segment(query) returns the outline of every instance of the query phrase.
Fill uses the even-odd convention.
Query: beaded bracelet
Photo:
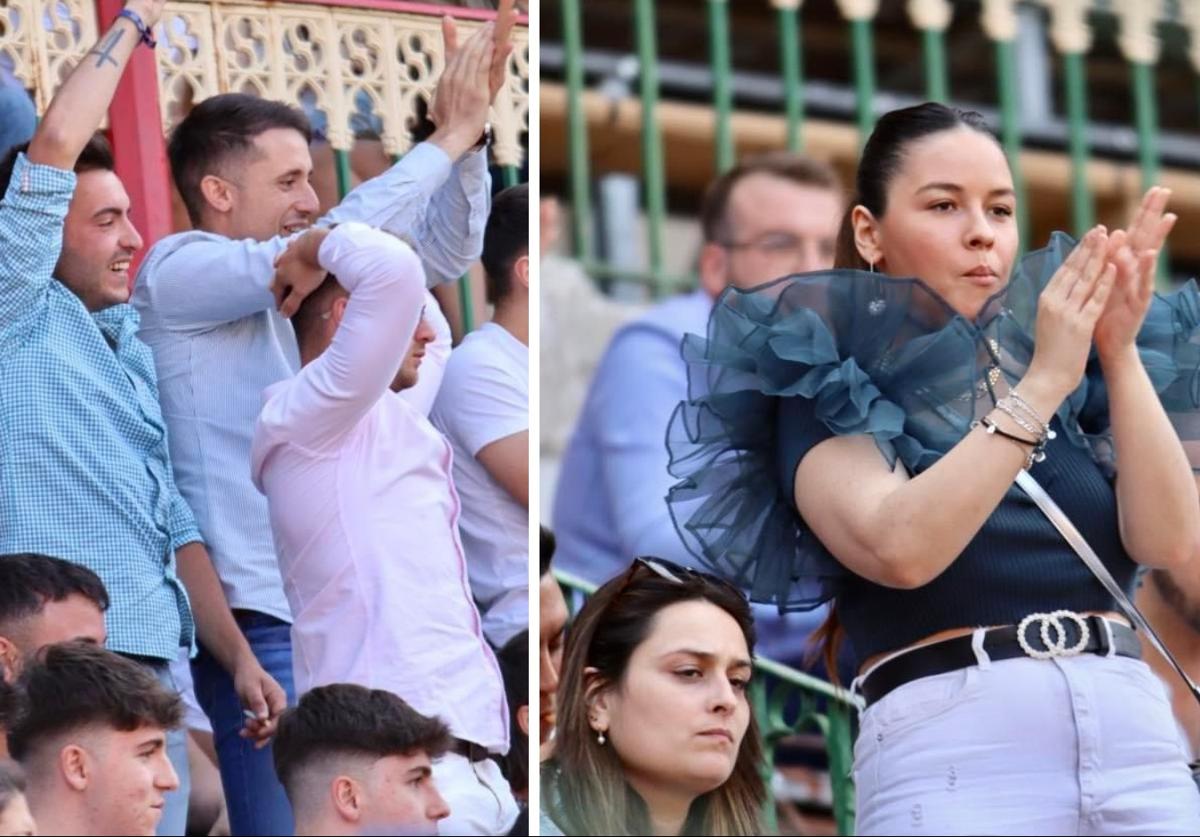
[[[126,8],[119,12],[117,16],[118,19],[123,18],[130,20],[132,24],[136,27],[140,35],[140,41],[152,49],[156,48],[157,44],[150,29],[138,13],[130,9]]]

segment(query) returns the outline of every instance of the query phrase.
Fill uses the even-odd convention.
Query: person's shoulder
[[[701,333],[705,331],[712,304],[710,298],[698,292],[668,298],[658,303],[623,325],[615,332],[609,346],[608,354],[620,349],[630,350],[630,344],[637,344],[639,351],[652,351],[656,345],[660,350],[676,354],[681,340],[687,333]]]
[[[518,353],[514,349],[513,342],[520,346],[519,342],[500,327],[489,323],[467,335],[459,346],[453,350],[447,363],[446,378],[461,376],[470,377],[481,375],[510,373],[514,364],[518,363]]]
[[[156,268],[166,259],[189,245],[199,242],[218,243],[232,241],[225,236],[216,233],[200,230],[188,230],[167,235],[155,242],[146,253],[142,266],[138,273],[137,280],[134,287],[134,298],[138,297],[137,290],[149,283],[153,283],[158,275]]]

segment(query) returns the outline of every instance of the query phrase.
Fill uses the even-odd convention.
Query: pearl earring
[[[606,742],[606,738],[603,730],[599,730],[597,734],[597,741],[600,746],[603,746]]]

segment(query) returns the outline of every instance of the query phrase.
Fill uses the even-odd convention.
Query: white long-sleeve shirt
[[[265,500],[250,483],[248,466],[252,433],[265,387],[294,375],[300,366],[292,325],[278,314],[269,287],[274,274],[273,260],[288,244],[287,238],[236,241],[211,232],[191,231],[162,238],[149,252],[139,272],[132,299],[141,316],[140,338],[151,347],[157,370],[162,411],[169,428],[170,451],[179,491],[192,509],[231,607],[252,610],[290,621],[272,541]],[[470,153],[454,165],[440,148],[426,143],[416,146],[388,171],[360,185],[316,224],[361,221],[404,237],[418,249],[428,277],[439,280],[461,274],[480,254],[489,203],[485,153]],[[434,392],[420,396],[432,403]]]
[[[319,262],[350,291],[349,303],[330,347],[292,378],[268,388],[251,447],[253,483],[265,493],[293,621],[294,672],[297,695],[319,685],[348,681],[395,692],[423,714],[441,716],[455,736],[503,753],[508,747],[508,714],[501,676],[471,597],[465,559],[457,528],[460,506],[451,477],[451,448],[421,411],[388,389],[412,341],[425,302],[420,263],[403,242],[359,224],[344,224],[328,235],[319,251]]]

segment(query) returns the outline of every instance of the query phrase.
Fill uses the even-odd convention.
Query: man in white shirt
[[[472,591],[481,610],[485,635],[495,649],[503,648],[511,638],[528,628],[528,433],[529,421],[528,370],[528,310],[529,286],[528,225],[528,186],[519,184],[496,195],[486,229],[482,259],[485,270],[488,301],[495,306],[493,319],[470,334],[451,355],[431,419],[448,438],[454,453],[454,483],[463,504],[459,527],[468,563]]]
[[[508,750],[508,712],[499,667],[483,635],[469,589],[466,564],[458,534],[459,501],[451,477],[452,453],[446,440],[404,396],[417,380],[433,330],[423,322],[424,278],[418,256],[399,239],[357,223],[305,233],[280,259],[276,284],[282,310],[298,307],[294,322],[303,367],[296,376],[267,388],[251,451],[253,483],[265,494],[291,612],[296,693],[318,686],[345,681],[396,693],[421,714],[442,717],[455,739],[451,751],[433,767],[437,784],[452,810],[440,831],[447,834],[494,834],[506,832],[518,814],[515,799],[489,754]]]
[[[196,229],[164,238],[151,249],[139,273],[132,301],[142,316],[140,336],[154,351],[163,415],[167,422],[176,483],[194,512],[212,555],[213,595],[222,590],[255,656],[294,699],[289,626],[292,617],[283,591],[265,503],[249,480],[250,443],[264,388],[296,373],[300,360],[292,327],[276,310],[269,288],[275,260],[287,246],[287,238],[313,224],[318,204],[309,180],[312,170],[307,119],[298,111],[281,104],[235,93],[202,100],[177,127],[169,145],[173,176]],[[488,23],[457,49],[452,23],[444,26],[449,57],[430,113],[438,129],[388,171],[354,190],[316,226],[356,220],[382,227],[413,242],[433,284],[457,278],[479,255],[490,187],[485,148],[480,147],[489,103],[499,85],[495,58],[508,54],[507,36]],[[193,663],[197,698],[213,723],[232,830],[243,835],[291,833],[291,813],[268,752],[235,735],[243,720],[232,682],[205,647]],[[196,611],[205,611],[211,604],[191,589]]]

